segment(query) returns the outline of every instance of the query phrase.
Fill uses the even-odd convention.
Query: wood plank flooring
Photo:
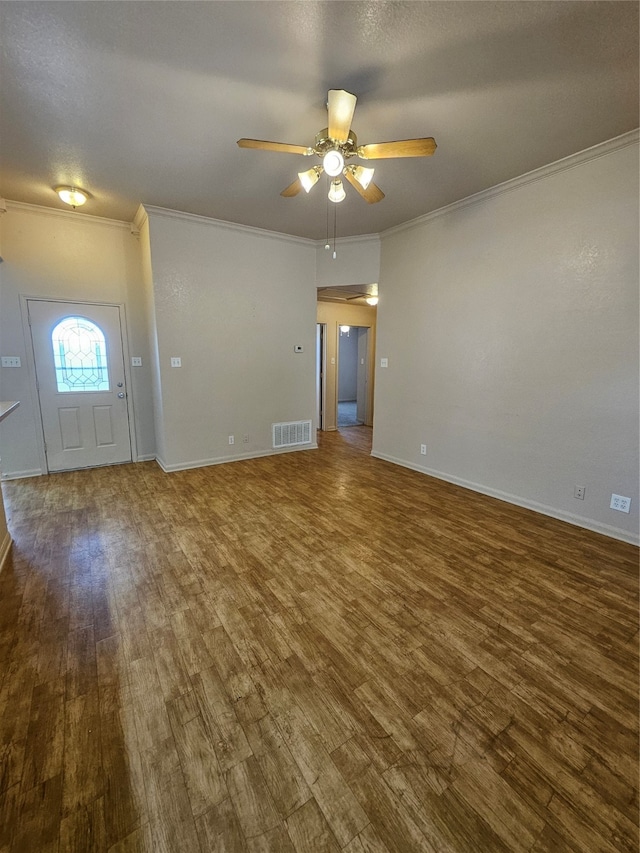
[[[321,449],[165,475],[153,462],[76,472],[3,484],[15,545],[0,577],[0,853],[214,853],[472,853],[618,853],[638,850],[638,549],[369,457],[370,429],[358,427],[321,436]]]

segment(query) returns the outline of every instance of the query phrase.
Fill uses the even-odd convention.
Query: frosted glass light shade
[[[308,193],[319,180],[319,171],[315,167],[306,171],[298,173],[298,176],[304,190]]]
[[[371,296],[366,298],[366,301],[368,305],[372,306],[376,306],[378,303],[378,297],[376,296]]]
[[[329,200],[335,203],[341,202],[346,196],[346,194],[341,180],[338,179],[331,182],[330,189],[328,195]]]
[[[361,166],[356,166],[353,170],[353,176],[363,189],[367,189],[374,175],[375,169]]]
[[[75,187],[65,186],[59,186],[55,191],[63,202],[73,207],[77,207],[83,205],[89,197],[87,192]]]

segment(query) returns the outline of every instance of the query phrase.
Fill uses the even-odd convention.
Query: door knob
[[[123,383],[122,382],[118,382],[117,385],[117,387],[121,388],[123,387]]]
[[[123,399],[125,397],[125,393],[124,392],[120,392],[117,394],[118,398]]]

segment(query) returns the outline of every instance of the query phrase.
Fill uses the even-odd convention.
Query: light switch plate
[[[134,366],[142,366],[142,358],[140,357],[132,357],[131,360],[131,365]]]
[[[388,366],[388,358],[381,358],[380,363],[381,368],[387,368]]]
[[[0,366],[8,368],[17,368],[21,367],[21,361],[20,357],[14,356],[6,356],[4,357],[0,357]]]
[[[181,366],[181,358],[179,357],[171,357],[171,367],[176,368],[180,368]]]

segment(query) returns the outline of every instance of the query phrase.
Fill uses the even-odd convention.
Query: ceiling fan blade
[[[274,151],[284,153],[290,153],[306,155],[312,153],[308,147],[284,143],[242,138],[237,141],[239,147],[244,148]]]
[[[296,196],[303,188],[299,178],[295,178],[297,179],[294,181],[279,194],[285,198]]]
[[[328,95],[328,134],[330,138],[338,142],[343,143],[347,141],[357,100],[356,96],[343,90],[329,90]]]
[[[433,137],[368,144],[360,147],[357,152],[358,156],[364,159],[375,159],[431,156],[435,151],[437,146]]]
[[[374,183],[370,182],[366,189],[362,187],[360,183],[356,179],[348,167],[344,171],[344,175],[349,182],[365,200],[370,204],[376,203],[382,200],[385,196],[381,189]]]

